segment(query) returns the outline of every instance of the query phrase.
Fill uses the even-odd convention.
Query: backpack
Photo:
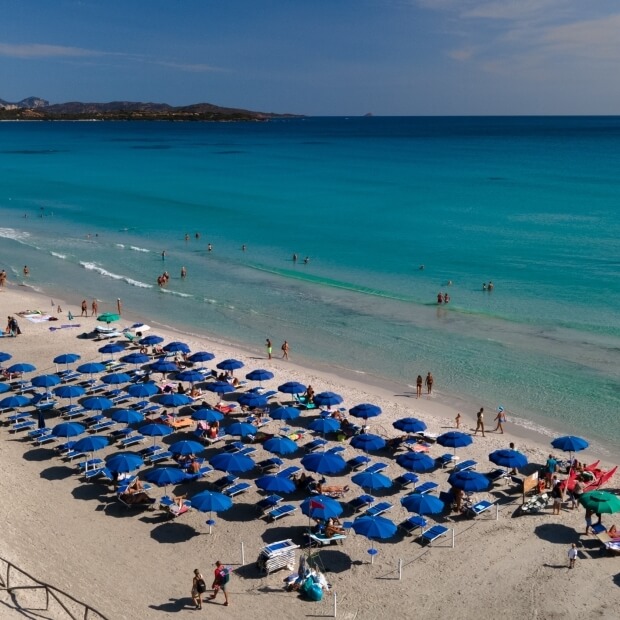
[[[204,579],[200,578],[197,581],[196,585],[198,593],[205,593],[207,589]]]
[[[230,579],[230,569],[228,568],[224,568],[221,572],[221,576],[220,577],[222,586],[228,583]]]

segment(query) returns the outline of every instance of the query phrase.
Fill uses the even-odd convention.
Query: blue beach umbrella
[[[118,409],[111,414],[110,418],[116,422],[130,425],[139,423],[144,421],[144,415],[139,412],[132,409]]]
[[[98,362],[88,362],[77,367],[77,371],[82,374],[87,374],[91,375],[91,379],[94,374],[100,373],[106,370],[106,366]]]
[[[189,361],[196,363],[202,363],[214,359],[214,354],[204,351],[196,352],[189,356]]]
[[[204,380],[204,375],[200,372],[196,370],[188,369],[189,370],[184,370],[178,373],[176,378],[180,381],[184,381],[192,383],[198,382]]]
[[[85,409],[90,410],[97,410],[101,411],[112,408],[114,403],[110,399],[103,397],[97,396],[87,398],[82,401],[82,405]]]
[[[453,448],[456,454],[456,448],[464,447],[473,443],[471,435],[456,431],[450,431],[440,435],[437,439],[437,443],[445,447],[449,447]]]
[[[265,396],[255,393],[250,392],[246,392],[241,394],[237,400],[240,405],[250,408],[259,407],[266,407],[269,399]]]
[[[151,361],[150,356],[142,353],[137,352],[133,352],[120,358],[121,361],[134,365],[138,365],[145,364]]]
[[[233,371],[244,367],[244,363],[242,361],[234,359],[226,359],[216,365],[218,369],[226,371]]]
[[[178,371],[178,367],[176,363],[162,359],[150,364],[151,371],[158,372],[163,374],[171,372]]]
[[[418,473],[425,473],[434,470],[436,466],[434,459],[427,455],[422,453],[412,452],[407,452],[400,455],[395,459],[399,465],[405,469]]]
[[[7,373],[12,375],[13,374],[27,373],[35,371],[37,369],[34,365],[27,363],[16,363],[7,368]]]
[[[298,445],[288,437],[278,436],[266,441],[263,445],[264,449],[272,453],[280,455],[287,455],[295,453],[298,449]]]
[[[31,403],[31,399],[23,395],[12,395],[4,398],[0,401],[0,409],[15,409],[23,407],[28,405]]]
[[[366,420],[369,418],[378,416],[382,413],[382,409],[378,406],[373,404],[367,403],[363,403],[355,406],[348,410],[350,414],[357,418],[361,418]]]
[[[285,420],[287,421],[297,419],[301,415],[301,411],[295,407],[285,406],[281,406],[272,410],[269,414],[272,419],[277,420]]]
[[[118,452],[106,458],[106,466],[112,473],[128,473],[142,466],[144,462],[141,456],[133,452]]]
[[[70,364],[74,363],[81,359],[81,355],[74,353],[65,353],[54,357],[53,362],[55,364],[65,365],[67,369]]]
[[[121,343],[109,343],[97,349],[100,353],[113,355],[120,352],[125,350],[125,345]]]
[[[269,493],[283,493],[287,494],[296,491],[295,483],[289,478],[275,475],[269,475],[258,478],[255,482],[258,488]]]
[[[204,421],[210,423],[219,422],[225,418],[223,414],[217,411],[204,408],[206,409],[200,409],[192,414],[192,419],[198,421]]]
[[[103,449],[109,445],[109,440],[107,437],[100,435],[93,435],[84,437],[76,441],[73,447],[73,451],[80,452],[91,453]]]
[[[555,448],[569,453],[578,452],[586,449],[589,445],[585,439],[573,436],[562,436],[551,441],[551,445]]]
[[[61,398],[67,398],[71,400],[74,398],[77,398],[85,394],[85,389],[78,385],[63,385],[54,389],[53,391],[55,395]]]
[[[395,421],[393,424],[393,427],[406,433],[417,433],[422,432],[427,429],[426,424],[422,421],[412,417],[406,417]]]
[[[190,352],[190,348],[187,344],[182,342],[175,341],[167,344],[163,347],[163,350],[169,353],[175,353],[179,352],[182,353],[186,353],[186,354]]]
[[[526,466],[528,462],[526,456],[516,450],[504,449],[500,449],[489,454],[489,460],[500,467],[507,467],[515,469],[518,469]]]
[[[231,435],[243,437],[256,435],[258,431],[257,427],[253,426],[252,424],[241,422],[236,422],[227,427],[226,428],[226,432]]]
[[[9,385],[5,383],[0,383],[0,394],[8,392],[11,389],[10,385]]]
[[[216,524],[212,517],[211,513],[215,512],[218,513],[229,509],[234,504],[231,498],[221,493],[209,491],[204,491],[192,497],[190,501],[192,507],[202,512],[210,512],[210,517],[206,522],[209,527],[209,533],[212,533],[212,526]]]
[[[346,467],[346,463],[342,457],[338,454],[330,452],[314,452],[303,457],[301,461],[302,466],[309,471],[325,475],[332,475],[341,473]]]
[[[183,456],[187,456],[193,454],[195,455],[201,453],[206,447],[196,441],[188,440],[182,440],[174,443],[170,445],[169,450],[175,455]]]
[[[274,373],[268,370],[264,369],[255,369],[244,376],[247,380],[260,382],[269,380],[274,378]]]
[[[150,382],[145,383],[133,384],[125,388],[129,395],[135,398],[147,398],[153,395],[158,393],[159,389],[156,384]]]
[[[169,435],[173,432],[172,428],[166,425],[162,424],[153,423],[149,423],[139,428],[139,433],[146,436],[159,437],[164,437]]]
[[[186,479],[186,473],[178,467],[159,467],[149,471],[145,475],[146,480],[155,484],[166,487],[170,485],[178,484]]]
[[[140,345],[147,346],[151,346],[159,344],[164,340],[162,337],[152,334],[142,338],[138,341]]]
[[[236,391],[235,387],[228,383],[223,381],[218,381],[209,383],[205,386],[205,390],[219,394],[231,393]]]
[[[218,470],[233,473],[240,473],[248,471],[254,468],[255,462],[248,456],[237,453],[219,453],[210,459],[211,466]]]
[[[474,471],[465,470],[463,471],[453,472],[448,479],[448,483],[452,486],[470,493],[486,491],[490,486],[491,483],[488,477]]]
[[[49,392],[49,388],[58,385],[61,381],[60,377],[51,373],[46,375],[40,375],[32,378],[31,383],[36,387],[40,387],[45,388],[46,392]]]
[[[413,493],[401,498],[401,505],[405,507],[409,512],[413,512],[419,515],[436,514],[443,512],[445,505],[443,501],[433,495]]]
[[[330,433],[335,432],[340,429],[340,423],[337,419],[329,417],[324,418],[318,418],[314,420],[310,423],[309,428],[314,431],[323,435]]]
[[[81,424],[74,422],[65,422],[57,424],[53,427],[51,432],[54,436],[66,438],[71,437],[78,436],[85,432],[85,426]]]
[[[12,359],[12,355],[6,352],[0,352],[0,363],[7,361],[11,359]]]
[[[353,437],[350,442],[353,447],[367,451],[365,452],[379,450],[385,447],[386,441],[378,435],[370,434],[361,434]]]
[[[128,374],[120,372],[122,373],[112,373],[101,377],[101,382],[111,385],[118,385],[127,383],[131,381],[131,377]]]
[[[182,406],[184,406],[194,401],[190,397],[185,394],[174,393],[164,394],[158,397],[156,401],[166,407],[171,407],[176,408]]]
[[[397,527],[393,522],[386,518],[379,516],[362,516],[354,520],[351,527],[358,534],[362,535],[371,540],[372,545],[368,552],[370,554],[372,563],[377,552],[374,546],[374,541],[387,539],[393,537],[396,533]]]
[[[310,518],[325,520],[339,517],[343,511],[342,505],[336,500],[324,495],[316,495],[306,498],[301,504],[301,509],[302,513]]]
[[[289,394],[302,394],[307,390],[306,386],[300,383],[295,381],[290,381],[278,386],[278,391]]]
[[[317,406],[322,407],[331,407],[335,405],[341,404],[343,400],[342,396],[333,392],[327,391],[314,395],[313,401]]]
[[[386,476],[378,472],[367,471],[363,471],[354,475],[352,478],[353,483],[356,484],[366,490],[371,491],[382,489],[392,488],[392,481]]]

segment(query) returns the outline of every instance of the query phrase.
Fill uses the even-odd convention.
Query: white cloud
[[[186,63],[182,63],[166,61],[155,61],[154,64],[170,68],[177,69],[181,71],[198,73],[203,72],[220,72],[225,70],[223,69],[206,64]]]
[[[469,46],[458,49],[454,49],[447,52],[447,55],[454,60],[462,62],[470,60],[474,57],[476,49],[472,46]]]
[[[71,58],[80,57],[98,56],[103,54],[97,51],[74,47],[40,44],[16,44],[0,43],[0,56],[4,56],[23,59],[32,58],[71,57]]]

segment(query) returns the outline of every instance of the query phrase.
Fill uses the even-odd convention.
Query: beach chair
[[[246,482],[242,482],[234,485],[228,488],[223,491],[224,494],[232,498],[236,496],[246,492],[247,490],[251,488],[251,484]]]
[[[334,454],[339,454],[345,451],[345,447],[341,445],[336,445],[326,450],[326,452]]]
[[[98,469],[104,467],[105,463],[103,459],[99,458],[92,458],[77,463],[77,468],[79,473],[87,471],[93,469]]]
[[[368,494],[363,494],[349,501],[349,505],[354,511],[358,511],[371,505],[374,503],[375,499],[374,497]]]
[[[433,491],[439,487],[438,483],[436,483],[431,481],[427,481],[419,486],[414,486],[415,493],[421,494],[425,494]]]
[[[66,411],[65,413],[61,414],[64,419],[70,420],[81,417],[87,414],[87,410],[81,407],[77,406],[74,408]]]
[[[100,413],[98,414],[93,414],[88,416],[81,421],[81,423],[88,427],[98,423],[106,419],[106,416]]]
[[[263,472],[266,472],[275,469],[279,468],[284,462],[283,460],[277,457],[272,457],[259,462],[255,465]]]
[[[65,455],[72,450],[76,442],[75,440],[65,441],[64,443],[59,445],[54,448],[57,453],[58,454],[62,456]]]
[[[508,470],[501,468],[496,468],[490,472],[483,474],[493,483],[500,481],[507,481],[511,479],[511,476]]]
[[[53,443],[57,441],[57,437],[51,434],[51,428],[49,431],[34,438],[33,443],[39,446],[46,444]]]
[[[313,452],[325,446],[328,442],[321,438],[317,438],[304,445],[303,448],[308,452]]]
[[[414,515],[405,520],[397,526],[404,531],[406,535],[412,535],[416,530],[421,529],[427,526],[427,522],[425,518],[421,516]]]
[[[257,502],[256,507],[259,512],[263,513],[267,510],[271,510],[284,500],[282,497],[276,494],[272,494],[264,498]]]
[[[196,472],[187,472],[185,473],[187,481],[195,480],[206,477],[211,474],[214,470],[210,467],[205,465],[200,467],[200,469]]]
[[[442,455],[436,459],[438,461],[442,468],[444,468],[450,465],[455,464],[459,457],[451,453],[447,453]]]
[[[434,433],[426,431],[423,431],[416,434],[416,435],[424,440],[429,442],[431,443],[435,443],[438,437],[438,433]]]
[[[267,519],[272,522],[278,520],[283,517],[293,514],[297,509],[295,506],[288,504],[286,505],[279,506],[270,511],[267,515]]]
[[[114,441],[124,439],[136,431],[130,427],[125,425],[125,427],[112,430],[108,435],[109,438]]]
[[[13,424],[15,424],[31,418],[31,414],[21,411],[23,412],[18,412],[14,414],[13,414],[6,419],[8,423]]]
[[[285,469],[281,471],[276,474],[278,476],[289,478],[293,477],[295,475],[301,471],[301,468],[298,466],[290,466]]]
[[[346,534],[340,534],[336,533],[329,537],[323,534],[324,533],[309,533],[307,534],[309,541],[309,546],[316,547],[321,547],[336,544],[342,545],[344,541],[347,538]]]
[[[42,427],[44,428],[39,428],[28,431],[27,435],[29,439],[34,441],[40,437],[45,435],[50,434],[52,429],[47,427]]]
[[[495,504],[492,502],[485,500],[483,500],[478,502],[471,505],[467,506],[467,510],[468,514],[474,517],[478,516],[486,511],[491,509]]]
[[[89,481],[93,481],[95,480],[99,481],[112,482],[114,479],[112,472],[108,468],[104,466],[105,467],[100,467],[86,470],[82,473],[85,480]]]
[[[222,450],[225,452],[230,453],[238,453],[245,448],[245,444],[241,441],[235,441],[231,443],[226,445]]]
[[[427,530],[422,532],[419,536],[419,538],[422,543],[426,543],[430,546],[433,542],[440,538],[444,536],[449,532],[449,528],[438,524],[436,524]]]
[[[159,505],[160,509],[167,513],[170,517],[175,518],[190,511],[191,507],[191,502],[188,500],[183,500],[181,506],[171,498],[168,496],[163,496],[160,500]]]
[[[316,405],[312,402],[308,402],[307,399],[294,393],[293,398],[294,403],[298,405],[301,408],[308,410],[315,409]]]
[[[468,471],[475,470],[477,466],[477,462],[470,459],[457,464],[453,467],[455,472],[464,471]]]
[[[147,459],[159,452],[163,451],[163,448],[159,445],[155,444],[137,451],[139,452],[137,453],[145,459]]]
[[[120,440],[120,446],[124,448],[138,444],[144,442],[146,438],[142,435],[138,434],[134,434],[126,437]]]
[[[386,469],[389,466],[385,463],[384,463],[378,462],[380,463],[375,463],[366,468],[364,471],[371,473],[379,473]]]
[[[256,452],[256,448],[252,446],[248,446],[239,451],[239,455],[249,456],[254,453]]]
[[[363,455],[358,455],[346,461],[346,463],[352,470],[356,470],[360,468],[369,464],[371,460],[369,456]]]
[[[92,425],[88,429],[87,431],[95,433],[110,429],[116,426],[116,422],[110,419],[105,419]]]
[[[419,477],[415,474],[410,472],[407,472],[395,478],[393,481],[394,484],[402,488],[406,488],[410,486],[415,487],[415,484],[419,481]]]
[[[233,474],[229,474],[222,477],[212,483],[213,487],[218,491],[223,492],[228,488],[234,485],[238,480],[239,476]]]
[[[162,413],[162,406],[155,404],[151,404],[142,408],[140,411],[144,416],[154,416]]]
[[[203,442],[208,445],[213,445],[225,440],[229,437],[227,433],[224,429],[220,429],[217,437],[213,438],[206,437],[202,437]]]
[[[20,422],[17,422],[10,427],[9,432],[14,433],[23,432],[21,431],[31,430],[36,427],[37,423],[33,418],[29,420],[25,420]]]
[[[390,510],[394,506],[388,502],[381,502],[366,510],[364,514],[368,516],[374,517],[379,516]]]
[[[169,451],[160,451],[154,453],[147,457],[148,463],[153,464],[167,460],[173,457],[173,454]]]

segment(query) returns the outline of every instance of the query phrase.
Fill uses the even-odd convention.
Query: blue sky
[[[11,101],[35,94],[52,102],[130,100],[165,102],[178,105],[200,102],[258,110],[322,115],[350,115],[371,112],[377,115],[476,114],[620,114],[620,1],[614,0],[106,0],[3,0],[0,27],[0,98]]]

